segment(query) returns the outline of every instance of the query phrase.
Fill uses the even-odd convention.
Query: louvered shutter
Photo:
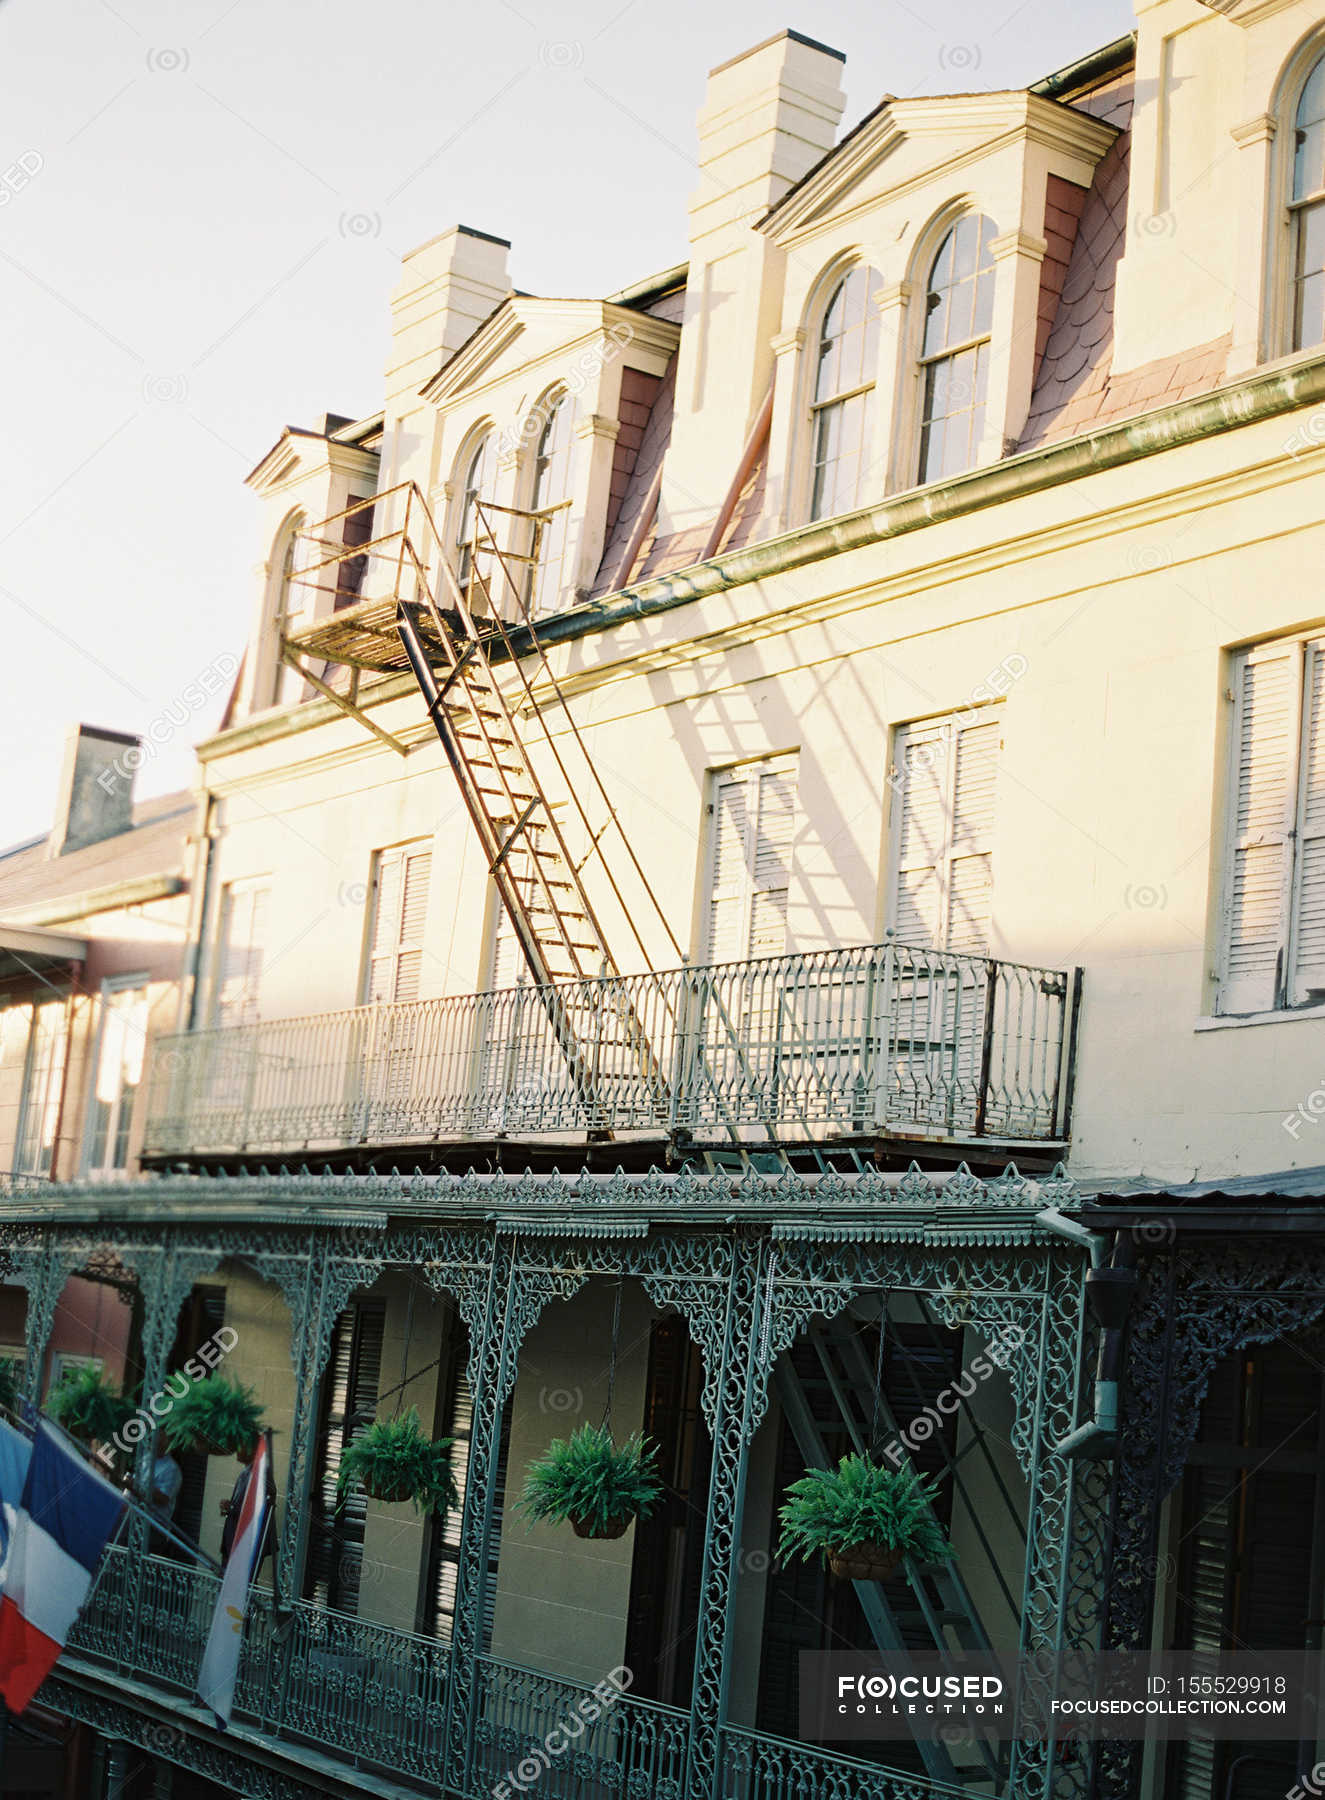
[[[797,816],[797,757],[792,753],[722,772],[714,778],[712,807],[710,885],[702,959],[707,962],[728,962],[782,954],[786,949],[789,894]]]
[[[746,782],[742,773],[733,771],[717,778],[714,789],[712,837],[712,879],[702,960],[707,963],[739,960],[743,953],[747,876],[746,836],[747,832]]]
[[[366,1523],[366,1499],[359,1485],[351,1489],[341,1504],[336,1488],[343,1450],[370,1426],[376,1415],[384,1346],[385,1308],[382,1302],[357,1302],[336,1318],[330,1353],[322,1384],[322,1419],[314,1481],[308,1557],[305,1574],[305,1597],[344,1612],[357,1613]]]
[[[988,954],[992,928],[992,850],[1002,719],[978,713],[971,717],[955,716],[899,730],[894,760],[893,856],[889,915],[894,935],[901,944],[982,956]]]
[[[752,884],[747,954],[752,957],[781,955],[786,947],[792,852],[796,823],[797,788],[795,759],[785,759],[759,772],[757,786],[757,812],[752,850]]]
[[[1299,1005],[1325,996],[1325,641],[1308,642],[1305,651],[1296,851],[1292,899],[1292,1001]]]
[[[1252,651],[1240,660],[1235,676],[1230,835],[1226,879],[1226,923],[1219,1010],[1225,1013],[1245,1013],[1271,1009],[1280,998],[1290,884],[1295,755],[1298,733],[1302,646],[1294,642]]]
[[[374,913],[364,998],[371,1002],[411,1001],[418,998],[421,984],[432,852],[418,847],[379,852],[374,887]]]
[[[216,1025],[221,1026],[251,1023],[257,1019],[261,976],[266,944],[270,891],[265,885],[227,886],[222,899],[218,972],[214,1008]]]

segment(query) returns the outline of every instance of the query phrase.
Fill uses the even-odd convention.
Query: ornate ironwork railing
[[[683,1131],[703,1142],[803,1138],[895,1132],[950,1139],[1054,1140],[1064,1136],[1071,979],[1062,972],[892,943],[348,1010],[196,1032],[157,1040],[151,1062],[144,1154],[308,1151],[510,1134]],[[590,1046],[573,1061],[568,1045]]]
[[[442,1756],[449,1654],[446,1644],[301,1602],[279,1619],[273,1612],[270,1594],[258,1591],[248,1617],[236,1702],[237,1715],[272,1736],[326,1748],[338,1756],[427,1782],[435,1780]],[[205,1569],[152,1556],[135,1566],[126,1549],[112,1548],[68,1647],[71,1652],[188,1697],[193,1695],[220,1582]]]
[[[588,1795],[624,1796],[639,1800],[679,1800],[683,1792],[689,1718],[687,1713],[627,1694],[606,1681],[594,1689],[484,1656],[477,1659],[480,1694],[471,1787],[486,1796],[509,1788],[536,1792],[542,1800],[584,1800]]]
[[[833,1800],[950,1800],[970,1800],[967,1789],[950,1787],[924,1776],[864,1761],[809,1745],[728,1726],[723,1733],[722,1767],[724,1800]]]

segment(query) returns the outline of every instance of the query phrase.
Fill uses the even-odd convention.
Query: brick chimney
[[[772,341],[780,315],[784,254],[752,227],[834,144],[845,101],[841,86],[843,54],[789,29],[711,71],[698,123],[700,182],[690,199],[690,269],[676,390],[676,412],[662,490],[660,528],[667,532],[695,528],[712,519],[732,477],[773,371]]]
[[[78,850],[130,830],[132,823],[134,775],[141,758],[141,737],[81,724],[71,727],[67,737],[54,822],[48,845],[49,855],[56,856]]]

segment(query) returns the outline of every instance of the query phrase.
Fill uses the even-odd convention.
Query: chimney
[[[700,182],[690,199],[690,269],[677,376],[675,421],[663,481],[659,528],[668,532],[699,528],[714,518],[773,374],[772,340],[780,324],[784,254],[753,226],[833,146],[845,101],[841,86],[843,54],[789,29],[711,71],[698,123]]]
[[[132,823],[134,775],[141,760],[141,737],[80,724],[71,728],[67,737],[54,822],[48,845],[48,854],[56,856],[75,851],[130,830]]]
[[[408,411],[414,398],[448,355],[463,343],[512,290],[507,270],[509,242],[465,226],[455,226],[403,256],[401,281],[391,296],[391,343],[385,382],[387,415]]]

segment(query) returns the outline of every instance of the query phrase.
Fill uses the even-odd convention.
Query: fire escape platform
[[[288,630],[282,646],[300,657],[383,674],[410,674],[410,666],[397,627],[397,602],[394,596],[363,599],[314,621]],[[419,633],[428,648],[441,657],[443,648],[426,616],[419,621]]]

